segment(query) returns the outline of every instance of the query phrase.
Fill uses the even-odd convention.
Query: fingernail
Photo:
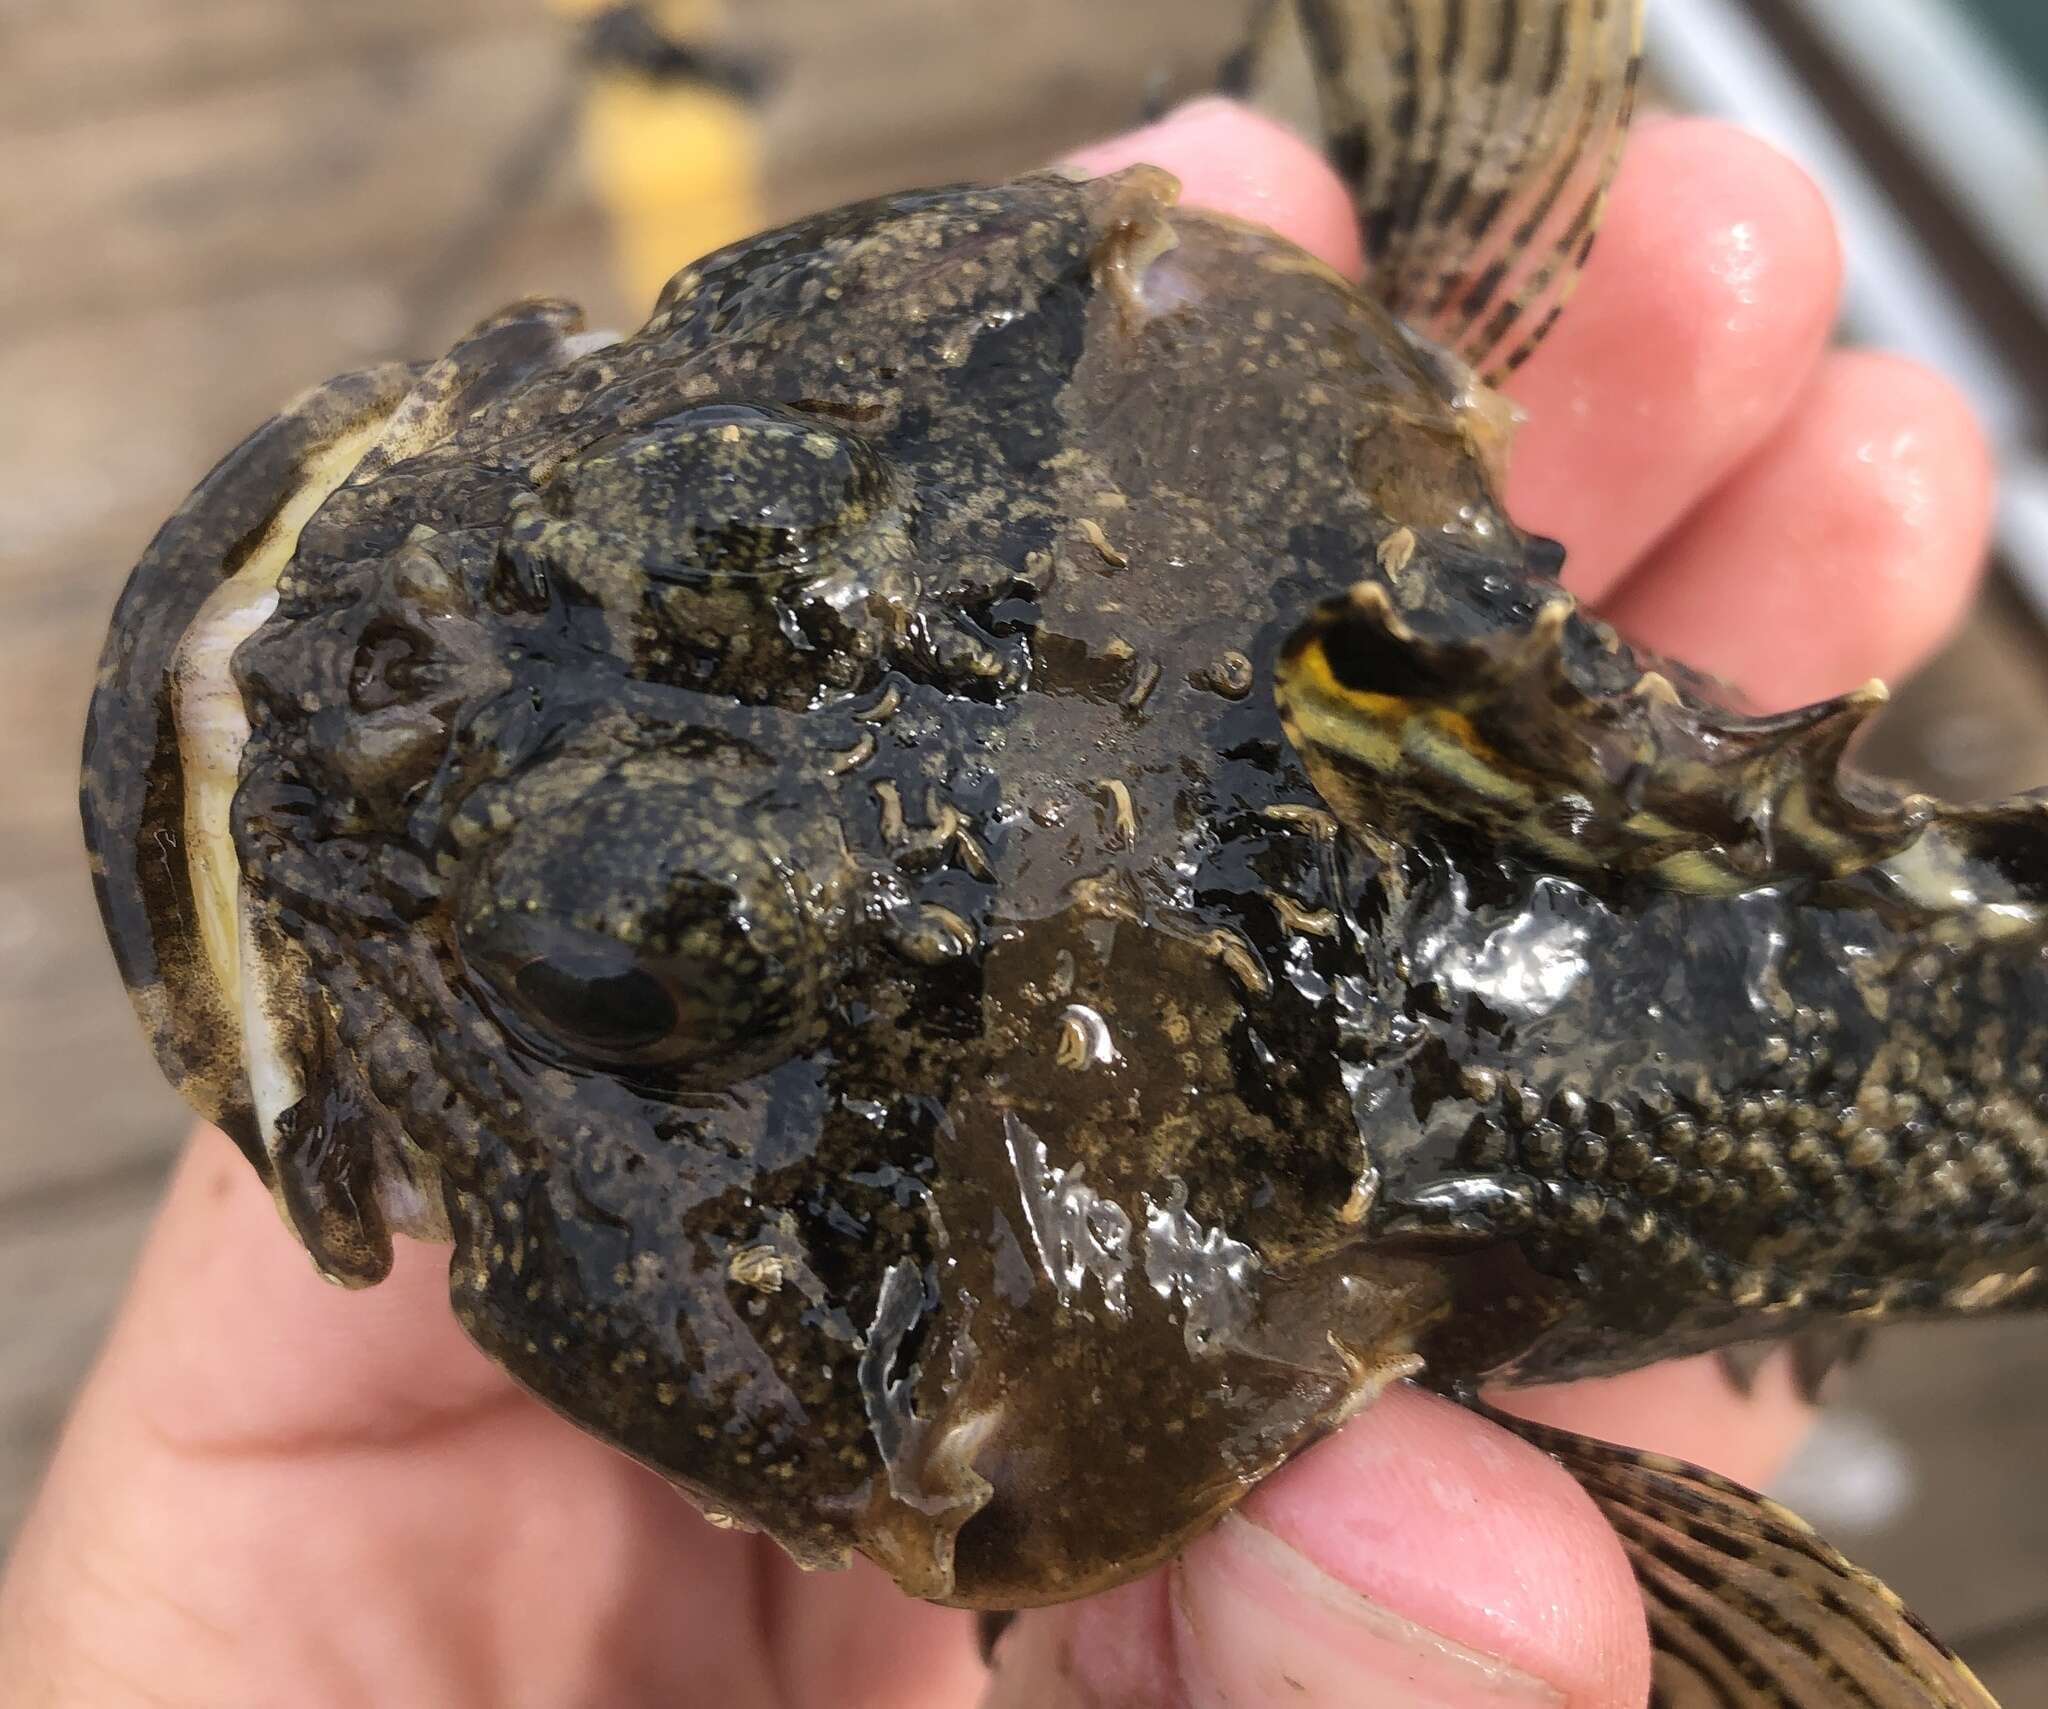
[[[1251,1519],[1232,1514],[1189,1550],[1174,1570],[1174,1626],[1181,1676],[1191,1709],[1247,1709],[1280,1704],[1302,1709],[1377,1709],[1394,1703],[1415,1709],[1563,1709],[1565,1695],[1553,1685],[1501,1660],[1480,1653],[1359,1595]]]

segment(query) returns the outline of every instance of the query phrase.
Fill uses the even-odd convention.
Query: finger
[[[1941,643],[1968,605],[1983,565],[1992,511],[1991,457],[1968,404],[1951,385],[1906,360],[1869,354],[1841,354],[1828,359],[1782,427],[1607,604],[1608,615],[1630,636],[1738,685],[1765,707],[1796,706],[1909,670]]]
[[[907,1598],[880,1568],[858,1560],[845,1572],[807,1573],[765,1542],[764,1581],[771,1643],[770,1656],[780,1687],[779,1703],[790,1709],[961,1709],[975,1701],[987,1680],[972,1615]]]
[[[0,1671],[25,1647],[63,1679],[107,1673],[151,1682],[160,1695],[98,1693],[92,1702],[202,1701],[229,1709],[271,1701],[282,1677],[305,1707],[367,1701],[515,1707],[590,1700],[594,1688],[626,1701],[666,1700],[692,1690],[739,1707],[769,1702],[770,1688],[754,1624],[751,1540],[705,1527],[659,1480],[533,1403],[466,1346],[446,1311],[444,1252],[411,1247],[385,1286],[350,1296],[318,1280],[246,1163],[209,1130],[179,1168],[113,1335],[75,1410],[0,1595]]]
[[[329,1445],[369,1446],[502,1406],[532,1404],[461,1334],[447,1303],[447,1250],[400,1240],[390,1277],[374,1288],[347,1291],[324,1282],[286,1229],[253,1170],[222,1136],[209,1130],[197,1138],[175,1174],[96,1384],[114,1406],[130,1410],[165,1442],[196,1453]]]
[[[1102,174],[1141,162],[1161,166],[1180,178],[1183,202],[1266,225],[1354,278],[1363,268],[1354,212],[1345,187],[1313,148],[1278,125],[1230,101],[1209,98],[1181,108],[1153,126],[1077,151],[1067,163],[1087,173]]]
[[[1629,147],[1587,276],[1553,335],[1510,388],[1530,419],[1517,444],[1507,488],[1508,509],[1522,525],[1567,544],[1567,583],[1588,599],[1599,599],[1643,553],[1770,435],[1799,396],[1823,351],[1840,292],[1841,260],[1831,213],[1810,178],[1770,146],[1729,126],[1701,119],[1646,122]]]
[[[1261,1486],[1240,1511],[1190,1547],[1171,1570],[1103,1606],[1028,1616],[1000,1648],[991,1704],[1139,1701],[1211,1706],[1285,1703],[1308,1709],[1395,1701],[1421,1709],[1640,1709],[1649,1688],[1648,1642],[1634,1581],[1615,1535],[1574,1481],[1552,1460],[1466,1410],[1422,1392],[1398,1387],[1353,1424]]]

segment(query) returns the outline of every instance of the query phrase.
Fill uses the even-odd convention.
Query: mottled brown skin
[[[359,472],[303,529],[274,614],[234,660],[253,728],[233,825],[258,937],[305,1003],[290,1041],[309,1090],[266,1150],[205,1003],[162,994],[156,965],[195,962],[159,699],[165,650],[206,589],[143,565],[110,648],[89,743],[86,800],[111,929],[169,1066],[238,1134],[329,1273],[372,1281],[388,1261],[390,1224],[454,1236],[453,1304],[476,1340],[548,1401],[812,1564],[869,1551],[919,1595],[1004,1608],[1100,1590],[1152,1564],[1417,1356],[1441,1385],[1607,1371],[1837,1315],[2035,1303],[2048,1169],[2040,935],[1908,898],[1885,863],[1926,831],[1920,807],[1858,791],[1840,837],[1780,835],[1763,857],[1714,760],[1811,781],[1835,756],[1799,749],[1784,772],[1686,690],[1647,737],[1620,712],[1642,667],[1583,616],[1546,630],[1559,555],[1500,514],[1460,377],[1347,284],[1271,235],[1167,208],[1144,172],[1084,186],[1056,177],[868,203],[736,246],[679,277],[642,333],[595,352],[563,353],[561,310],[515,311],[430,375],[427,448]],[[1289,739],[1274,675],[1311,651],[1381,712],[1474,690],[1461,729],[1558,795],[1584,860],[1559,859],[1523,821]],[[1723,882],[1687,888],[1600,832],[1571,743],[1593,729],[1651,743],[1689,846],[1724,850]],[[2043,866],[2034,818],[2020,808],[1946,832],[1985,896],[2035,907]],[[197,517],[289,487],[288,471],[229,460]],[[1558,722],[1506,721],[1536,681]]]

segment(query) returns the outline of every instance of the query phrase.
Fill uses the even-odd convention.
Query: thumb
[[[1359,1709],[1394,1704],[1421,1709],[1640,1709],[1649,1689],[1649,1645],[1633,1577],[1615,1535],[1571,1477],[1546,1456],[1454,1404],[1410,1388],[1396,1388],[1362,1418],[1279,1474],[1165,1571],[1105,1599],[1023,1617],[1003,1639],[986,1709],[1082,1704],[1101,1709]]]

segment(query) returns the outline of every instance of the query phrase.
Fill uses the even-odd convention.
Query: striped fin
[[[1574,1475],[1615,1527],[1635,1572],[1649,1619],[1654,1661],[1651,1709],[1998,1709],[1980,1681],[1880,1581],[1845,1559],[1788,1510],[1731,1482],[1680,1462],[1489,1413],[1492,1418],[1555,1457]]]
[[[1571,294],[1593,244],[1634,105],[1640,58],[1643,0],[1293,0],[1293,16],[1311,63],[1329,157],[1352,188],[1374,291],[1408,327],[1460,357],[1492,385],[1521,367],[1547,335]],[[1258,64],[1284,58],[1277,14],[1262,12],[1244,81],[1255,92],[1263,86]]]

